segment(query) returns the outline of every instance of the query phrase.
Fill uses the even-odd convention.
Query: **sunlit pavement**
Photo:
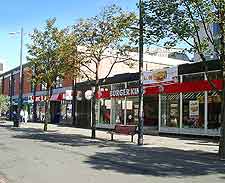
[[[90,139],[91,130],[51,125],[47,126],[50,131],[43,133],[43,124],[35,123],[22,124],[20,128],[12,128],[12,122],[0,122],[0,183],[4,182],[11,183],[49,183],[80,182],[95,183],[127,182],[131,183],[144,182],[148,183],[167,182],[175,183],[178,182],[225,182],[225,162],[217,160],[216,152],[218,151],[218,144],[212,141],[205,139],[192,139],[179,137],[175,138],[152,136],[145,136],[145,145],[140,147],[135,143],[130,143],[130,137],[116,134],[114,142],[109,141],[110,135],[105,132],[97,131],[97,140]]]

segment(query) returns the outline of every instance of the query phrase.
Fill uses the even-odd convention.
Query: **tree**
[[[72,103],[73,125],[75,126],[77,122],[76,113],[76,106],[77,100],[76,102],[77,84],[77,78],[78,80],[81,76],[81,73],[80,66],[84,59],[82,54],[79,53],[78,49],[79,43],[80,45],[77,35],[74,34],[74,32],[68,31],[67,31],[64,37],[64,41],[62,43],[60,51],[60,59],[63,60],[64,60],[66,73],[65,74],[65,78],[73,80],[72,81],[72,94],[73,98]]]
[[[46,25],[43,30],[34,29],[34,30],[30,37],[32,42],[28,46],[28,52],[29,56],[27,58],[30,64],[34,71],[34,74],[32,80],[35,86],[38,84],[46,85],[47,93],[45,105],[45,114],[44,131],[47,131],[48,118],[49,112],[48,114],[48,109],[50,101],[50,98],[52,94],[52,90],[56,83],[56,78],[64,78],[65,68],[65,64],[62,58],[62,53],[64,42],[65,35],[68,30],[64,29],[61,30],[55,26],[56,18],[50,19],[46,21]]]
[[[219,149],[219,154],[221,158],[225,159],[225,107],[224,103],[225,95],[225,82],[223,72],[224,74],[225,58],[225,0],[172,0],[168,1],[162,0],[144,0],[144,9],[145,13],[144,17],[145,27],[145,41],[149,44],[154,44],[172,47],[182,44],[186,46],[186,51],[193,53],[197,53],[203,62],[204,62],[206,75],[211,86],[221,95],[222,105],[221,135]],[[214,53],[220,65],[220,74],[222,78],[223,86],[222,91],[218,91],[208,77],[208,68],[206,63],[208,54]],[[218,34],[214,35],[211,28],[212,24],[217,24],[219,28]],[[200,29],[204,34],[200,34]]]
[[[84,59],[80,66],[81,75],[82,74],[91,80],[95,80],[94,93],[92,101],[93,102],[92,113],[93,120],[92,127],[92,138],[95,138],[96,120],[95,112],[96,96],[99,89],[100,73],[100,67],[103,63],[111,65],[110,69],[103,79],[103,80],[107,78],[110,74],[115,64],[122,63],[131,64],[131,58],[129,54],[132,45],[129,41],[129,35],[130,29],[136,22],[136,17],[134,13],[126,12],[120,8],[114,5],[106,8],[97,16],[87,19],[80,20],[74,27],[74,34],[79,38],[80,46],[79,51]],[[108,59],[111,59],[111,61],[104,62]]]
[[[9,97],[8,96],[0,95],[0,117],[2,113],[3,112],[7,112],[9,109]]]

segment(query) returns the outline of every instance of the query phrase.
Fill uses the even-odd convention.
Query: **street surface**
[[[225,182],[225,161],[219,161],[216,155],[219,145],[211,140],[203,139],[193,139],[181,137],[171,138],[173,137],[145,136],[145,146],[139,147],[134,143],[130,143],[130,137],[119,135],[115,135],[116,142],[109,141],[110,135],[100,131],[97,132],[97,140],[90,139],[90,130],[58,126],[54,125],[49,125],[49,132],[42,132],[43,124],[34,123],[20,126],[20,128],[12,128],[12,122],[1,122],[0,124],[0,183],[70,183],[74,182],[87,183],[159,183],[167,182],[168,183],[209,183]]]

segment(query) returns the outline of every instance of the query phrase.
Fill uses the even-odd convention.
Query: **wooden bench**
[[[133,137],[136,133],[137,135],[137,126],[135,125],[125,125],[117,124],[116,126],[115,124],[115,128],[111,131],[108,131],[109,134],[111,134],[111,141],[113,141],[113,135],[116,134],[127,135],[131,135],[131,142],[133,142]]]

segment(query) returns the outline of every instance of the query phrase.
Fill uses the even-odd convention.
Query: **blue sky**
[[[93,16],[97,14],[103,7],[114,3],[118,5],[127,10],[132,10],[136,11],[136,4],[139,0],[9,0],[1,0],[0,11],[0,62],[3,62],[5,66],[5,70],[11,69],[19,65],[19,58],[20,40],[19,35],[15,36],[11,36],[7,33],[21,30],[19,29],[23,26],[25,32],[31,32],[35,28],[44,25],[46,19],[54,17],[58,18],[57,19],[57,24],[60,26],[65,26],[73,24],[77,19],[82,18]],[[23,61],[26,62],[25,55],[26,57],[26,48],[24,45],[24,57]],[[29,42],[25,34],[25,44]]]

